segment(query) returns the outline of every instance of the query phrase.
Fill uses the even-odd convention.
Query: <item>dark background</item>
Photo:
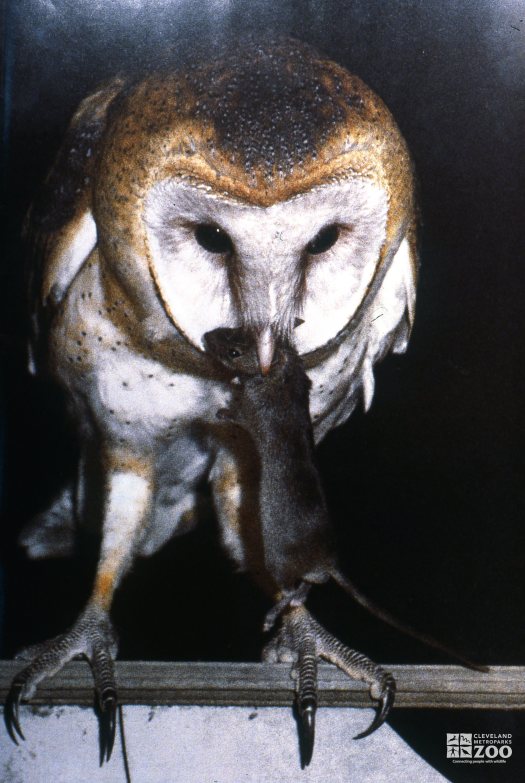
[[[320,462],[346,571],[367,594],[401,618],[484,663],[525,664],[525,606],[522,400],[524,391],[524,353],[525,95],[525,2],[330,0],[320,2],[212,0],[90,2],[15,0],[4,5],[4,108],[2,173],[4,224],[1,291],[2,408],[6,419],[0,437],[4,448],[3,515],[0,584],[1,655],[9,657],[21,646],[58,633],[74,620],[88,593],[93,570],[92,555],[68,561],[29,563],[15,546],[19,527],[46,504],[68,475],[74,461],[75,443],[61,414],[63,402],[53,389],[26,376],[22,341],[26,324],[20,227],[31,197],[54,157],[67,122],[80,99],[102,79],[125,67],[155,64],[166,45],[190,61],[195,49],[249,32],[290,33],[310,43],[363,78],[389,105],[412,151],[420,181],[422,263],[415,328],[406,356],[389,358],[376,369],[376,395],[370,413],[356,412],[347,424],[327,437],[320,449]],[[219,548],[211,513],[199,532],[173,542],[153,559],[138,562],[116,597],[114,617],[121,638],[120,657],[178,660],[258,660],[263,639],[260,629],[266,603],[244,576],[236,574]],[[513,732],[514,756],[505,767],[483,767],[483,780],[521,781],[525,767],[525,726],[519,714],[394,711],[391,724],[451,780],[476,780],[473,768],[446,765],[444,731]],[[317,617],[348,643],[384,663],[449,662],[368,616],[332,587],[322,587],[312,597],[311,606]]]

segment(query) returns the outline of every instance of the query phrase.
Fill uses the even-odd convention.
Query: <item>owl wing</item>
[[[414,318],[416,285],[418,270],[418,261],[413,218],[409,216],[400,225],[396,235],[385,249],[368,288],[353,315],[340,332],[324,345],[302,356],[304,364],[314,384],[310,399],[316,442],[322,440],[327,432],[343,423],[350,416],[361,397],[366,411],[370,407],[374,393],[374,365],[390,351],[402,354],[406,349]],[[329,394],[323,393],[322,388],[329,389]]]
[[[29,303],[32,327],[29,346],[30,370],[35,372],[41,342],[50,320],[80,268],[96,246],[97,235],[95,222],[92,213],[92,181],[107,121],[109,107],[126,86],[123,77],[115,77],[82,101],[71,121],[53,166],[27,215],[23,231],[29,262]]]

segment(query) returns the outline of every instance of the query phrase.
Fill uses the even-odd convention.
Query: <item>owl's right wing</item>
[[[71,121],[53,166],[27,215],[23,231],[29,264],[29,304],[31,316],[31,330],[29,352],[30,371],[35,372],[40,352],[40,343],[45,335],[51,318],[63,299],[76,275],[96,246],[97,238],[96,225],[92,213],[93,179],[107,122],[109,107],[124,88],[125,82],[122,77],[116,77],[102,86],[81,102]]]

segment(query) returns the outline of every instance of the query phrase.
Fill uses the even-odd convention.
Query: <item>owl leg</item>
[[[285,611],[291,607],[304,605],[312,585],[304,581],[302,581],[297,588],[283,592],[281,597],[273,607],[267,612],[263,626],[264,633],[270,631],[277,620]]]
[[[103,537],[93,592],[84,610],[71,628],[61,635],[23,651],[17,658],[30,661],[14,678],[6,702],[4,714],[7,731],[14,742],[25,739],[19,720],[19,705],[33,696],[39,683],[58,672],[67,662],[77,657],[83,657],[90,661],[100,713],[100,763],[110,759],[115,736],[117,697],[113,663],[117,652],[117,640],[109,615],[114,591],[128,567],[140,542],[144,518],[150,502],[152,483],[147,475],[126,470],[121,462],[107,477]]]
[[[303,768],[309,764],[313,755],[315,732],[315,715],[317,707],[317,665],[320,658],[329,661],[344,671],[351,678],[363,681],[369,684],[371,697],[378,700],[375,718],[367,729],[354,738],[358,739],[367,736],[380,727],[385,720],[393,704],[395,696],[395,681],[391,674],[387,672],[364,655],[345,646],[318,623],[303,606],[290,606],[283,615],[281,627],[275,639],[270,642],[263,652],[263,659],[269,661],[294,661],[293,675],[296,680],[296,701],[300,724],[301,763]]]

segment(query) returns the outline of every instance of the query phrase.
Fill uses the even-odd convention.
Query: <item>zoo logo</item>
[[[486,735],[474,735],[474,741],[472,733],[447,733],[446,743],[447,749],[446,757],[452,759],[471,759],[481,761],[492,761],[497,760],[503,762],[512,755],[512,751],[510,735],[504,735],[505,739],[501,745],[502,739],[485,739]],[[493,737],[499,735],[490,735]]]

